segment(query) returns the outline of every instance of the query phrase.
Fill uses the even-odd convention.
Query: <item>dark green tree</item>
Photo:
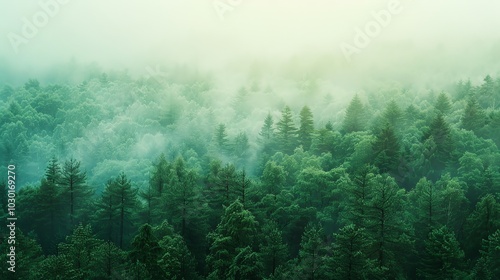
[[[286,245],[283,241],[282,231],[278,229],[278,224],[273,221],[268,221],[263,227],[263,240],[260,246],[260,255],[261,261],[264,267],[263,273],[267,276],[269,275],[274,276],[278,267],[285,264],[288,256],[288,249]]]
[[[374,163],[379,169],[381,173],[388,173],[392,174],[396,172],[399,165],[400,155],[400,147],[399,142],[395,134],[393,127],[387,123],[378,135],[373,145],[374,159]]]
[[[211,244],[209,253],[206,260],[209,270],[209,275],[207,279],[234,279],[235,275],[233,275],[234,269],[231,269],[233,262],[241,251],[245,250],[247,251],[246,247],[253,248],[258,224],[251,212],[245,209],[238,199],[226,208],[220,222],[215,231],[209,233],[208,238]]]
[[[425,256],[421,261],[421,265],[418,271],[419,278],[424,279],[462,279],[460,271],[462,268],[464,260],[464,253],[460,248],[460,244],[456,239],[454,233],[443,226],[435,229],[429,233],[429,237],[425,243]]]
[[[314,131],[314,127],[313,114],[310,108],[306,106],[305,106],[301,109],[300,114],[300,126],[298,132],[298,141],[300,145],[302,145],[303,149],[306,151],[310,149],[312,141],[312,135]]]
[[[138,273],[143,274],[145,273],[141,271],[141,267],[144,267],[147,276],[153,279],[163,279],[165,273],[161,267],[158,263],[158,260],[161,259],[163,251],[158,242],[158,240],[155,236],[151,227],[149,224],[144,224],[146,225],[141,226],[138,233],[134,238],[132,243],[132,247],[129,256],[130,260],[135,264],[136,263],[143,264],[135,267],[134,275]]]
[[[72,234],[66,237],[66,241],[58,245],[58,254],[68,257],[68,259],[71,263],[75,275],[79,275],[74,279],[89,279],[93,274],[94,268],[92,262],[93,258],[92,254],[99,245],[103,243],[102,241],[95,238],[90,225],[84,226],[80,223],[74,230]]]
[[[495,198],[493,194],[486,194],[476,205],[475,210],[471,213],[467,219],[465,227],[467,242],[465,246],[468,257],[475,259],[479,257],[479,250],[480,250],[482,241],[486,239],[497,230],[500,229],[500,205]]]
[[[328,255],[327,257],[328,248],[324,234],[323,229],[317,225],[309,224],[305,229],[300,246],[297,270],[298,278],[307,280],[332,279],[331,270],[332,268],[328,266]]]
[[[70,227],[74,227],[76,221],[80,220],[80,216],[84,213],[86,207],[90,203],[93,191],[86,183],[86,174],[80,170],[80,162],[74,159],[70,159],[64,163],[62,172],[60,185],[63,187],[63,195],[65,199],[65,204],[68,208],[69,212]]]
[[[340,229],[339,232],[334,234],[335,241],[333,245],[333,253],[332,266],[334,270],[332,279],[373,279],[374,265],[372,261],[368,257],[370,241],[364,228],[358,228],[353,224],[349,224]]]
[[[474,269],[474,273],[475,279],[493,280],[500,278],[500,229],[489,235],[487,239],[483,239],[481,254],[481,256],[477,262]]]

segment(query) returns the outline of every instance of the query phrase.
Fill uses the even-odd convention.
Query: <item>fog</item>
[[[400,81],[432,80],[444,76],[454,79],[468,77],[482,77],[486,74],[496,75],[498,71],[500,39],[495,31],[500,25],[497,14],[500,4],[493,1],[375,1],[273,1],[259,0],[185,1],[69,1],[2,1],[0,22],[2,38],[0,42],[0,59],[3,75],[0,81],[5,83],[20,82],[26,77],[42,77],[57,66],[72,61],[85,65],[95,63],[105,70],[124,69],[137,76],[148,75],[146,67],[154,68],[160,65],[182,64],[219,74],[242,73],[255,63],[268,67],[265,71],[287,68],[290,64],[301,67],[299,71],[315,71],[345,86],[359,85],[370,79],[386,79]],[[387,11],[390,4],[396,7],[388,20],[363,48],[348,58],[340,47],[345,43],[355,47],[356,27],[362,30],[375,20],[373,12]],[[27,21],[37,25],[31,37],[21,41],[12,34],[22,36]],[[48,15],[46,23],[40,13]]]
[[[49,158],[54,155],[63,159],[72,156],[82,161],[98,185],[114,172],[138,164],[142,170],[131,178],[147,181],[149,163],[162,152],[179,150],[188,153],[192,143],[185,140],[198,137],[210,142],[216,125],[222,123],[227,124],[227,135],[233,140],[238,133],[246,132],[254,154],[261,124],[269,112],[277,122],[284,106],[289,105],[296,116],[302,106],[307,105],[313,110],[316,127],[324,127],[328,121],[339,129],[352,95],[360,93],[364,102],[368,102],[373,91],[387,99],[367,105],[374,115],[387,102],[409,92],[410,96],[400,101],[402,106],[408,106],[413,98],[424,98],[431,91],[449,90],[460,80],[470,79],[474,85],[480,85],[486,75],[500,77],[500,37],[496,31],[500,24],[498,13],[500,4],[492,1],[384,1],[269,1],[265,0],[177,1],[95,1],[41,0],[43,1],[0,2],[0,86],[8,85],[18,89],[30,79],[37,79],[43,86],[67,84],[73,89],[65,91],[78,95],[78,88],[84,81],[90,97],[82,97],[81,113],[97,107],[112,107],[95,111],[100,120],[77,125],[66,119],[71,112],[80,117],[78,111],[62,110],[52,116],[67,121],[67,126],[57,123],[53,141],[49,138],[40,141],[50,144],[48,148],[29,147],[31,156],[36,154],[37,159],[32,161],[33,174],[30,179],[37,180],[42,173]],[[95,81],[104,72],[114,77],[129,76],[136,84],[123,79],[109,88]],[[55,144],[61,134],[69,135],[64,149]],[[140,79],[152,79],[160,83],[143,87]],[[162,123],[162,118],[172,115],[176,124]],[[6,97],[0,104],[6,108],[13,102]],[[99,167],[113,166],[113,172],[105,172]],[[203,147],[196,151],[201,155],[207,151]],[[94,156],[96,149],[106,156]],[[131,152],[126,157],[121,151]]]

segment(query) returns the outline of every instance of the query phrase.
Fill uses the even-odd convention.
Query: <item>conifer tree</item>
[[[85,210],[85,206],[89,203],[93,192],[86,183],[86,174],[80,170],[80,162],[74,159],[70,159],[64,163],[61,179],[61,185],[63,188],[63,195],[67,200],[65,204],[68,206],[70,223],[70,227],[73,227],[78,219],[80,214]]]
[[[344,133],[349,133],[357,131],[360,131],[364,129],[364,107],[358,95],[356,95],[351,101],[347,109],[346,108],[346,113],[343,124],[342,129]]]
[[[300,126],[298,132],[298,141],[300,145],[302,145],[304,150],[306,151],[310,149],[312,141],[312,135],[314,131],[314,127],[313,116],[312,112],[310,108],[306,106],[305,106],[301,109],[300,114]]]
[[[451,108],[450,100],[449,99],[446,93],[442,92],[438,95],[436,102],[435,103],[435,109],[441,114],[446,115],[449,111]]]
[[[417,274],[423,279],[460,279],[460,273],[463,263],[464,254],[458,242],[455,237],[454,233],[450,231],[445,227],[441,227],[435,229],[429,233],[428,239],[425,243],[425,256],[421,261],[421,266]]]
[[[394,173],[397,169],[399,164],[400,154],[400,147],[399,142],[396,136],[392,126],[387,123],[385,126],[377,136],[376,140],[373,144],[374,160],[375,165],[378,167],[381,173]]]
[[[485,116],[483,110],[477,101],[474,97],[470,97],[467,102],[467,104],[462,117],[461,122],[462,128],[475,132],[477,134],[480,130],[485,124]]]
[[[222,217],[221,221],[215,230],[207,235],[210,242],[210,252],[206,260],[210,271],[207,279],[234,279],[232,273],[235,269],[231,269],[233,262],[240,252],[244,250],[249,254],[247,247],[253,248],[255,246],[254,241],[258,224],[251,212],[245,209],[238,199],[226,208]]]
[[[277,129],[276,136],[278,145],[281,151],[288,154],[291,154],[295,148],[297,143],[297,130],[294,123],[292,113],[290,107],[287,106],[286,105],[282,111],[282,115],[281,118],[277,124],[276,123]]]

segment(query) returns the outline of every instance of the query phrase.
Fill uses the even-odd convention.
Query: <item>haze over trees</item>
[[[45,84],[33,79],[20,86],[4,86],[0,130],[3,168],[14,162],[19,172],[17,205],[19,252],[19,274],[25,279],[126,279],[346,279],[496,279],[500,277],[497,263],[500,222],[500,190],[499,109],[492,105],[500,95],[500,79],[491,77],[478,84],[455,82],[437,95],[431,90],[384,100],[385,88],[374,88],[371,95],[353,94],[347,102],[314,102],[270,103],[262,109],[249,101],[266,95],[266,86],[253,84],[253,90],[236,92],[239,102],[227,101],[235,108],[214,109],[217,102],[208,95],[218,84],[197,75],[188,75],[182,80],[135,79],[115,73],[102,73],[77,84]],[[1,270],[1,279],[10,279],[7,270]],[[6,200],[2,199],[2,216],[6,215]],[[240,109],[246,116],[236,118]],[[7,250],[5,241],[0,248]]]

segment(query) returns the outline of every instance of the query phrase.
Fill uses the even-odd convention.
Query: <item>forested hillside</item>
[[[376,84],[340,93],[326,81],[310,78],[281,80],[278,84],[255,76],[229,88],[210,74],[178,68],[167,77],[133,78],[125,72],[96,73],[78,83],[44,83],[32,78],[21,85],[3,85],[0,94],[0,150],[2,219],[7,220],[7,167],[15,164],[17,185],[16,208],[16,274],[2,268],[0,279],[246,279],[500,279],[500,78],[487,76],[481,81],[449,81],[449,85],[400,85],[396,83]],[[11,245],[7,243],[8,228],[2,226],[0,247],[5,259]]]

